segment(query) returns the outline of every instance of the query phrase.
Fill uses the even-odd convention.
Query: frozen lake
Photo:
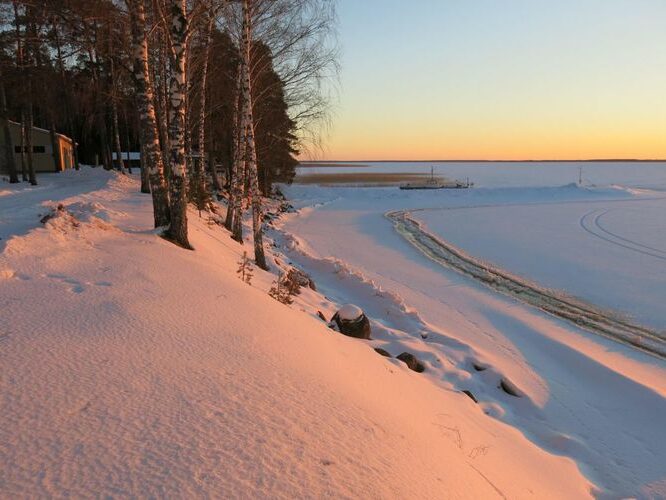
[[[666,162],[471,162],[346,162],[337,164],[332,162],[308,163],[298,169],[298,175],[296,182],[310,175],[362,173],[411,174],[430,174],[430,168],[434,167],[436,175],[462,180],[468,177],[478,187],[523,187],[560,186],[578,182],[582,172],[583,184],[605,186],[614,184],[636,188],[645,188],[666,190]]]
[[[433,166],[439,175],[457,179],[470,178],[477,187],[469,191],[438,191],[434,193],[410,193],[404,196],[386,188],[385,195],[375,195],[387,209],[427,208],[412,214],[432,232],[471,255],[545,287],[559,290],[658,329],[666,330],[666,311],[662,306],[666,291],[666,211],[666,163],[661,162],[499,163],[367,163],[301,167],[299,178],[345,172],[421,173]],[[574,185],[582,177],[581,187]]]

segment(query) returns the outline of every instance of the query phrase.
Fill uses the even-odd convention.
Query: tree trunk
[[[119,171],[124,173],[125,168],[124,163],[122,156],[122,148],[120,140],[120,136],[117,106],[115,95],[112,99],[112,113],[113,135],[114,146],[116,158],[116,164]]]
[[[110,72],[111,98],[112,127],[114,148],[116,156],[116,164],[119,171],[123,173],[125,169],[123,160],[119,126],[118,113],[117,90],[114,58],[110,56]]]
[[[133,51],[134,49],[134,75],[140,118],[140,127],[141,143],[143,147],[142,162],[142,169],[147,171],[148,179],[152,196],[155,227],[168,226],[170,221],[170,207],[168,191],[164,175],[164,166],[157,128],[157,124],[153,99],[153,91],[148,63],[148,43],[145,28],[145,14],[143,0],[128,0],[128,7],[130,11]]]
[[[160,42],[160,74],[160,87],[157,93],[158,95],[157,105],[159,110],[158,116],[159,120],[159,125],[161,149],[166,173],[168,180],[170,177],[170,152],[171,148],[169,138],[169,124],[168,107],[169,93],[168,84],[169,64],[167,43],[166,36],[162,35]]]
[[[0,120],[2,124],[4,144],[4,160],[9,177],[9,183],[18,183],[19,181],[17,172],[14,148],[11,135],[8,115],[4,81],[3,75],[0,67]]]
[[[247,150],[245,141],[239,138],[236,152],[237,158],[234,159],[235,170],[234,175],[234,192],[232,210],[232,238],[238,242],[243,243],[243,232],[242,228],[243,208],[243,198],[245,193],[245,189],[247,174]],[[238,133],[239,137],[243,137],[243,131],[238,127]]]
[[[201,193],[205,193],[206,189],[205,174],[205,152],[206,154],[205,139],[206,109],[207,77],[210,52],[211,36],[214,18],[208,9],[205,14],[208,16],[207,25],[204,41],[205,46],[204,51],[203,64],[201,73],[200,90],[200,104],[198,130],[199,156],[199,160],[195,163],[196,167],[194,179],[197,184],[196,192]],[[213,173],[213,179],[215,179],[215,173]]]
[[[240,112],[241,88],[242,71],[243,61],[241,60],[236,78],[236,87],[233,104],[233,112],[232,116],[234,129],[233,138],[233,153],[229,179],[229,194],[227,211],[225,223],[225,227],[232,232],[232,237],[237,241],[242,242],[242,205],[244,170],[244,166],[240,164],[244,159],[244,152],[241,156],[241,139],[242,135],[241,124],[242,121]]]
[[[61,153],[57,136],[55,129],[55,119],[52,112],[49,112],[49,126],[50,139],[52,151],[52,155],[54,163],[54,168],[56,172],[64,171],[64,165],[62,160]]]
[[[250,56],[252,32],[250,8],[251,0],[243,0],[243,52],[242,57],[244,61],[243,68],[243,123],[244,143],[246,150],[246,166],[249,184],[249,196],[252,206],[253,231],[255,262],[258,267],[268,270],[263,246],[262,205],[261,193],[259,192],[256,147],[255,143],[251,88],[251,60]]]
[[[63,90],[68,87],[68,83],[63,60],[62,47],[60,39],[59,30],[57,24],[53,22],[53,30],[56,47],[56,56],[61,79],[60,85],[62,90],[62,97],[64,104],[65,113],[68,133],[70,138],[72,141],[73,163],[74,163],[73,167],[77,170],[80,168],[78,158],[77,143],[75,138],[73,121],[71,116],[70,107],[70,102],[69,93]]]
[[[148,194],[152,191],[150,190],[149,171],[148,166],[146,162],[146,153],[143,141],[141,141],[140,148],[140,165],[141,181],[141,185],[140,192],[143,193]]]
[[[19,90],[21,122],[20,127],[20,144],[21,172],[22,182],[28,182],[28,171],[25,152],[26,130],[25,90],[22,85]],[[18,75],[25,81],[26,75],[24,64],[24,45],[21,35],[21,31],[19,19],[19,4],[17,0],[13,0],[13,6],[15,29],[16,51],[16,66]]]
[[[26,108],[27,119],[26,130],[26,144],[27,162],[29,181],[32,186],[37,185],[36,177],[33,159],[33,147],[32,140],[33,118],[32,89],[31,81],[28,78],[27,88],[28,86],[28,102]]]
[[[25,109],[22,105],[21,110],[20,139],[20,145],[21,169],[22,181],[27,183],[28,179],[28,171],[26,155],[26,135],[27,137],[26,128],[26,114]]]
[[[187,21],[185,0],[170,0],[170,17],[169,21],[171,38],[172,58],[170,81],[169,118],[170,164],[171,168],[169,185],[170,197],[170,225],[166,235],[170,240],[187,249],[192,249],[188,239],[185,146],[184,142],[186,78],[185,69]]]
[[[126,158],[126,167],[129,174],[132,174],[131,159],[130,155],[131,145],[129,129],[129,123],[127,115],[126,109],[123,109],[123,114],[125,125],[125,134]]]

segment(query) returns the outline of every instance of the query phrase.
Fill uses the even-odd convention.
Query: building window
[[[46,151],[45,146],[41,145],[37,146],[33,146],[33,153],[45,153]]]

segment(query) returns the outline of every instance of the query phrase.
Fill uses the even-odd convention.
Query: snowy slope
[[[322,296],[309,292],[290,309],[265,294],[274,276],[258,271],[251,287],[240,281],[235,273],[241,249],[222,229],[192,215],[191,236],[196,252],[184,251],[162,240],[151,229],[150,198],[139,194],[137,181],[96,170],[42,177],[43,190],[3,187],[0,199],[2,246],[0,277],[0,496],[10,498],[56,496],[280,498],[346,497],[363,498],[413,497],[418,498],[575,498],[589,496],[593,487],[569,458],[553,456],[531,443],[521,432],[485,415],[470,399],[373,352],[368,343],[336,335],[315,318],[310,303],[331,307]],[[46,199],[67,209],[41,227],[37,215],[47,213]],[[20,206],[21,222],[4,215]]]
[[[521,430],[532,441],[548,451],[575,459],[588,479],[600,487],[602,497],[663,498],[666,494],[666,431],[660,415],[666,415],[666,366],[663,361],[586,331],[494,291],[427,258],[399,234],[385,215],[386,211],[489,206],[496,207],[531,204],[535,207],[562,207],[582,202],[601,205],[623,200],[632,203],[645,195],[625,189],[611,188],[580,189],[574,186],[525,188],[485,188],[459,192],[405,192],[394,189],[329,188],[293,186],[286,191],[303,210],[280,227],[291,258],[311,272],[327,296],[339,301],[350,300],[362,306],[376,321],[376,345],[396,355],[407,347],[426,361],[426,376],[445,389],[471,390],[487,413]],[[523,398],[511,398],[497,389],[497,382],[505,377],[523,392]],[[483,233],[474,237],[475,224],[462,225],[463,215],[455,233],[471,239],[483,237]],[[554,254],[565,239],[550,238],[543,246],[550,245]],[[471,369],[475,363],[489,368],[480,374]],[[596,252],[596,258],[604,260],[604,253]],[[494,244],[489,237],[485,249]]]

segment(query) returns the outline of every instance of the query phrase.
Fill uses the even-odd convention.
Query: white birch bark
[[[229,181],[229,192],[228,209],[225,224],[227,228],[232,232],[232,237],[237,241],[242,242],[242,201],[244,181],[244,167],[240,164],[244,159],[244,154],[241,153],[242,134],[240,108],[242,72],[243,61],[241,60],[236,78],[236,86],[233,103],[233,110],[232,117],[234,130],[233,135],[233,153],[231,173],[231,178]]]
[[[248,194],[251,202],[252,212],[254,248],[256,265],[263,269],[268,269],[263,246],[263,233],[262,224],[263,220],[261,195],[258,184],[258,172],[256,148],[254,133],[254,126],[251,89],[251,51],[252,35],[251,6],[252,0],[243,0],[243,31],[242,58],[244,63],[242,68],[243,126],[246,167],[248,178]]]
[[[204,37],[204,46],[203,63],[201,72],[200,91],[200,102],[198,132],[198,147],[200,156],[195,167],[195,180],[198,184],[197,188],[197,192],[204,193],[206,189],[205,174],[205,152],[206,154],[205,141],[207,78],[211,40],[211,36],[214,18],[208,8],[206,12],[207,19],[206,30]],[[213,166],[213,176],[215,174]]]
[[[186,76],[185,70],[187,19],[185,0],[171,0],[169,14],[172,64],[169,85],[170,98],[168,103],[169,111],[170,171],[169,193],[170,197],[170,225],[166,235],[171,240],[184,248],[191,249],[188,236],[186,186],[185,135],[185,118]]]
[[[168,192],[164,174],[164,165],[157,128],[157,123],[155,114],[153,90],[148,63],[148,44],[145,27],[145,14],[143,0],[126,0],[130,11],[133,51],[134,49],[134,81],[136,86],[141,126],[140,130],[142,149],[142,169],[148,171],[148,179],[152,196],[155,227],[161,227],[168,226],[170,221],[170,209]]]
[[[111,80],[112,92],[111,99],[112,115],[113,137],[114,147],[116,155],[117,166],[119,171],[124,173],[125,167],[122,155],[122,148],[120,139],[120,135],[118,115],[117,93],[115,77],[115,71],[113,57],[111,57],[110,59],[111,75],[110,73]]]

